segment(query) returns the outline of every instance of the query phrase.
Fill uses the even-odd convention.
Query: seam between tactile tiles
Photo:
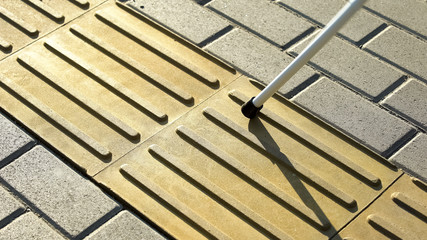
[[[91,8],[87,10],[86,10],[81,14],[73,18],[50,31],[46,32],[45,34],[40,36],[36,39],[18,49],[14,52],[8,55],[1,59],[0,58],[0,62],[1,62],[11,57],[12,56],[16,56],[18,53],[19,52],[28,47],[45,38],[58,30],[62,29],[64,27],[69,25],[70,23],[92,11],[97,8],[98,8],[102,5],[106,4],[109,1],[115,1],[113,0],[104,0],[104,1],[100,3],[97,5],[95,5]]]
[[[393,185],[394,185],[396,181],[400,179],[405,173],[403,172],[393,180],[387,187],[383,188],[383,191],[381,192],[372,200],[362,209],[355,215],[345,224],[339,229],[336,232],[336,233],[332,235],[329,239],[332,239],[337,235],[351,223],[357,219],[355,218],[357,218],[378,199]]]
[[[185,116],[186,116],[195,109],[201,104],[207,101],[217,94],[223,91],[228,86],[243,76],[240,72],[238,74],[235,79],[231,81],[227,84],[222,86],[222,88],[218,90],[204,100],[199,103],[199,104],[195,105],[189,110],[183,114],[173,121],[168,123],[168,125],[145,139],[145,140],[141,142],[131,149],[114,161],[111,162],[93,175],[92,177],[94,180],[96,176],[114,163],[118,161],[143,144],[155,136],[159,134],[169,128],[172,124]]]

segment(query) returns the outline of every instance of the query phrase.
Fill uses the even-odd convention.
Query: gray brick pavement
[[[394,27],[390,27],[385,31],[366,45],[365,49],[369,52],[388,62],[398,68],[426,82],[427,82],[427,69],[426,65],[427,59],[427,42],[421,40],[405,32]]]
[[[53,240],[57,240],[64,239],[60,234],[56,232],[46,223],[40,218],[34,214],[30,212],[28,212],[18,218],[4,228],[0,229],[0,240],[47,240],[45,239]]]
[[[12,160],[30,148],[35,144],[33,139],[30,137],[8,119],[0,113],[0,168],[7,164]]]
[[[276,4],[266,0],[236,0],[232,1],[224,0],[217,0],[210,3],[208,6],[210,8],[234,22],[247,28],[251,31],[271,42],[280,46],[284,46],[311,28],[313,28],[313,25],[303,19],[298,17]]]
[[[0,177],[7,187],[12,189],[16,195],[23,199],[31,208],[47,220],[67,237],[74,237],[83,236],[92,231],[101,224],[106,221],[119,211],[121,207],[114,201],[88,180],[82,177],[41,146],[37,146],[0,170]]]
[[[310,63],[314,65],[322,71],[340,81],[371,99],[375,99],[381,97],[392,86],[396,84],[403,75],[401,72],[378,60],[371,55],[348,43],[338,38],[333,38],[330,42],[311,59]],[[289,51],[291,54],[296,55],[302,51],[310,41],[312,39],[306,39],[308,40]]]
[[[25,207],[18,201],[7,191],[1,186],[0,187],[0,228],[4,227],[6,225],[10,222],[15,218],[20,215],[25,211]]]
[[[338,84],[333,82],[326,78],[323,78],[296,96],[293,100],[316,115],[335,126],[362,143],[379,153],[386,156],[395,150],[395,143],[414,135],[414,130],[410,125],[376,106],[363,98],[346,89]]]
[[[325,25],[329,22],[332,18],[346,3],[342,0],[280,0],[280,4],[292,9],[316,23],[323,27]],[[343,28],[339,32],[343,36],[349,40],[356,43],[362,40],[366,36],[385,23],[363,9],[355,14]]]
[[[224,19],[199,5],[195,2],[188,0],[184,1],[180,0],[164,0],[160,1],[142,0],[137,0],[133,1],[129,1],[127,4],[134,7],[143,13],[168,27],[181,35],[198,44],[225,28],[230,24]]]
[[[152,228],[147,225],[140,219],[131,213],[127,211],[123,211],[111,219],[105,224],[87,237],[84,239],[91,240],[105,240],[112,239],[116,240],[135,239],[153,240],[157,240],[166,239],[152,229]]]
[[[293,58],[284,53],[278,48],[255,36],[241,29],[236,29],[207,47],[207,50],[222,58],[241,69],[244,72],[265,83],[268,83],[288,65],[293,59]],[[288,95],[295,91],[299,86],[308,84],[307,80],[317,73],[308,67],[303,67],[295,76],[280,89],[281,93]]]
[[[414,79],[410,79],[409,81],[385,99],[381,104],[416,124],[420,127],[427,131],[427,85],[418,81]]]
[[[427,182],[427,134],[420,134],[399,151],[391,157],[391,160],[394,164],[413,175],[421,179],[425,182]]]
[[[421,0],[372,0],[365,3],[366,8],[377,14],[382,17],[416,34],[425,39],[427,39],[427,5],[425,1]]]
[[[411,113],[413,108],[403,110],[400,106],[406,103],[398,90],[408,74],[421,80],[425,79],[425,42],[408,33],[417,34],[420,39],[426,25],[422,23],[426,15],[422,15],[426,2],[415,0],[408,2],[393,0],[389,3],[384,0],[368,2],[368,7],[358,12],[340,32],[342,40],[336,38],[313,60],[312,66],[332,78],[366,97],[369,101],[339,85],[330,83],[337,93],[334,94],[324,86],[324,92],[316,93],[313,89],[325,84],[320,81],[306,90],[304,89],[315,81],[316,77],[309,78],[317,72],[306,66],[279,91],[289,98],[303,91],[297,99],[304,101],[314,114],[322,116],[333,125],[341,129],[378,152],[388,156],[413,137],[416,131],[413,127],[376,104],[378,101],[410,121],[416,122],[416,116]],[[327,23],[338,11],[345,4],[345,0],[289,0],[261,1],[189,0],[193,3],[197,2],[236,23],[238,27],[230,32],[219,32],[213,42],[204,48],[232,64],[244,73],[268,84],[292,59],[275,47],[278,43],[283,44],[280,39],[292,38],[292,32],[288,32],[289,36],[280,36],[275,16],[280,19],[283,13],[274,7],[279,4],[288,12],[321,26]],[[182,34],[187,27],[199,31],[197,25],[192,26],[192,20],[188,20],[185,27],[181,26],[172,27],[172,23],[166,24]],[[328,106],[318,106],[321,99],[336,100],[344,106],[333,107],[338,104],[335,101]],[[157,13],[150,16],[157,19],[169,18],[172,22],[176,16]],[[405,28],[400,30],[393,27],[385,27],[390,23]],[[293,29],[292,25],[283,20],[283,26]],[[402,103],[391,103],[400,96],[402,97]],[[401,10],[416,8],[412,14]],[[365,46],[365,52],[352,43]],[[303,43],[295,49],[299,50],[307,43]],[[198,13],[189,13],[189,16],[199,16]],[[419,115],[425,115],[421,109]],[[381,100],[387,96],[386,102]]]

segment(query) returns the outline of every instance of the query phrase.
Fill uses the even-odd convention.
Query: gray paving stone
[[[30,148],[34,145],[34,140],[25,133],[9,120],[0,113],[0,168],[7,164],[12,160]]]
[[[383,105],[413,122],[418,125],[425,130],[427,130],[427,86],[416,80],[412,79],[410,80],[382,102]]]
[[[296,16],[278,5],[266,0],[236,0],[232,1],[224,0],[217,0],[210,3],[208,7],[234,21],[246,27],[261,36],[278,45],[283,46],[309,29],[313,27],[311,24],[303,19]]]
[[[372,0],[365,4],[366,8],[376,13],[390,21],[405,28],[426,39],[427,39],[427,5],[425,1],[419,0],[378,0],[372,1]]]
[[[111,219],[105,224],[87,237],[84,239],[91,240],[106,240],[110,239],[119,240],[133,239],[156,240],[166,239],[151,228],[145,223],[137,217],[131,213],[127,211],[121,211],[118,215]]]
[[[88,180],[78,174],[41,146],[37,146],[0,170],[0,176],[5,183],[11,189],[32,208],[62,232],[66,237],[77,237],[91,231],[104,221],[108,219],[119,211],[121,207],[114,201]]]
[[[369,98],[374,99],[383,95],[383,92],[397,82],[403,75],[400,71],[396,70],[387,64],[378,60],[371,55],[350,44],[345,41],[338,38],[332,38],[330,42],[325,45],[309,62],[320,69],[328,75],[333,77],[342,82],[346,85],[363,94]],[[296,55],[302,51],[311,40],[313,38],[310,38],[290,51],[290,53]]]
[[[411,174],[421,179],[425,182],[427,182],[427,134],[420,134],[399,151],[391,157],[391,161],[396,165]]]
[[[238,68],[245,73],[265,83],[271,82],[293,59],[293,58],[284,53],[278,48],[259,38],[241,29],[236,29],[218,40],[207,46],[207,50],[227,61]],[[309,67],[304,67],[279,90],[282,94],[289,95],[297,89],[301,84],[304,85],[310,77],[317,73]]]
[[[388,29],[366,45],[365,49],[375,55],[408,73],[427,82],[427,69],[426,65],[427,59],[427,43],[405,32],[394,27],[387,28]]]
[[[34,213],[28,212],[17,219],[8,225],[4,228],[0,229],[0,240],[43,240],[50,239],[48,240],[65,239],[61,235],[56,232],[45,223],[42,219],[38,218]]]
[[[323,27],[325,25],[329,22],[332,18],[345,4],[344,0],[280,0],[280,4],[283,4],[284,6],[294,10],[304,16]],[[360,9],[339,32],[342,35],[353,42],[358,42],[366,36],[384,23],[383,21],[369,13],[366,10]]]
[[[197,44],[227,27],[229,24],[226,20],[199,5],[195,2],[191,0],[164,0],[160,1],[142,0],[136,0],[134,1],[128,1],[127,4],[131,6],[166,26]]]
[[[2,228],[3,227],[25,211],[25,207],[20,203],[7,191],[2,187],[0,185],[0,228]]]
[[[323,78],[296,96],[293,100],[297,103],[324,120],[375,151],[385,156],[389,155],[391,151],[395,150],[395,143],[401,140],[407,139],[410,135],[412,136],[415,130],[408,124],[376,106],[359,96],[326,78]]]

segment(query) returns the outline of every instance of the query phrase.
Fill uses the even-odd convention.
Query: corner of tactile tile
[[[75,20],[71,26],[57,30],[47,38],[39,41],[22,50],[16,58],[8,58],[0,64],[5,69],[0,86],[0,106],[10,113],[55,148],[88,172],[89,175],[93,175],[196,106],[236,79],[240,74],[221,61],[156,24],[110,2]]]
[[[243,76],[238,79],[158,133],[94,177],[170,234],[179,238],[225,238],[230,237],[296,239],[320,239],[332,236],[371,202],[400,175],[400,171],[383,164],[382,158],[312,116],[284,98],[275,97],[267,102],[257,118],[249,120],[240,113],[240,106],[260,91]]]
[[[418,180],[410,177],[404,174],[388,189],[343,230],[337,235],[341,237],[352,237],[356,239],[422,239],[427,233],[427,204],[426,197],[427,192],[424,185],[420,185]],[[334,239],[340,239],[339,237]]]

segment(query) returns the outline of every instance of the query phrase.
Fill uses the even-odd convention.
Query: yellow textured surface
[[[92,175],[123,155],[207,98],[238,77],[234,69],[205,53],[160,27],[148,21],[141,16],[111,2],[95,9],[21,51],[12,55],[0,63],[0,106],[10,113],[33,131]]]
[[[38,38],[45,35],[82,14],[88,10],[96,6],[106,0],[51,0],[47,1],[33,0],[0,0],[0,59],[2,59],[11,53],[16,51],[32,42]]]
[[[259,89],[246,78],[242,77],[228,86],[95,176],[96,179],[172,235],[180,239],[220,238],[249,239],[277,238],[282,239],[326,239],[332,236],[375,198],[401,174],[383,158],[358,145],[348,138],[303,111],[285,99],[279,97],[268,101],[261,112],[260,118],[249,121],[240,112],[240,101],[258,93]]]
[[[407,175],[403,175],[372,204],[368,208],[337,235],[334,240],[350,238],[351,239],[426,239],[427,233],[427,185],[418,180]]]
[[[328,239],[344,228],[335,238],[375,239],[387,236],[415,239],[425,235],[425,185],[412,183],[406,175],[402,177],[348,226],[347,224],[402,174],[387,161],[299,108],[284,98],[276,96],[266,103],[258,118],[249,121],[240,113],[240,106],[251,97],[259,93],[260,85],[240,75],[233,68],[118,2],[97,0],[17,1],[0,1],[0,107],[9,113],[105,186],[171,235],[180,239],[216,238],[221,239]],[[371,235],[360,235],[365,228]],[[396,220],[399,215],[405,216],[405,220]]]

